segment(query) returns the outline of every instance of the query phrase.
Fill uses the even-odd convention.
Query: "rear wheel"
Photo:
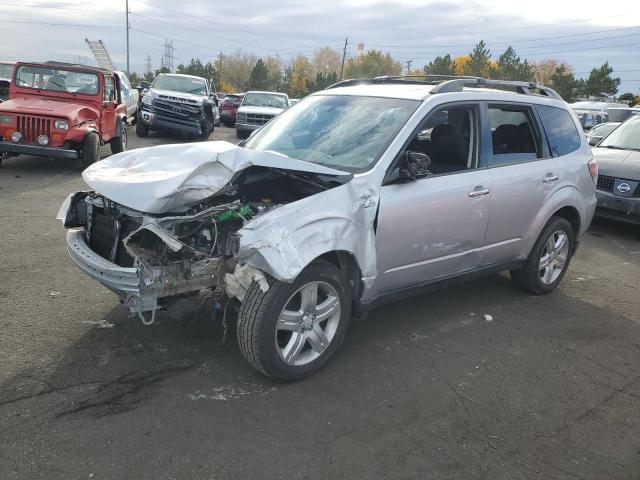
[[[137,137],[147,137],[149,133],[149,127],[143,123],[145,122],[143,121],[137,121],[136,124],[136,129],[135,129]]]
[[[244,357],[253,367],[273,380],[285,382],[298,380],[311,376],[331,358],[343,341],[351,315],[351,300],[346,281],[341,271],[331,263],[319,262],[308,266],[292,284],[270,279],[268,292],[263,292],[258,283],[254,282],[249,289],[240,307],[237,330],[240,349]]]
[[[89,166],[99,160],[99,149],[100,143],[98,134],[94,132],[90,132],[84,137],[81,148],[81,158],[82,166],[85,168]]]
[[[521,270],[511,271],[511,278],[518,287],[530,293],[537,295],[547,294],[554,290],[564,276],[568,268],[575,245],[575,233],[572,226],[566,219],[559,217],[553,217],[543,230],[535,244],[529,257]]]
[[[114,138],[110,141],[110,145],[112,153],[115,154],[120,153],[126,150],[128,140],[127,125],[124,119],[120,124],[121,131],[119,132],[119,136]]]

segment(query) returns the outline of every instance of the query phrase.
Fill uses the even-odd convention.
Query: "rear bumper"
[[[620,197],[608,192],[597,190],[596,193],[597,202],[596,215],[598,216],[610,218],[617,220],[635,223],[640,223],[640,197]]]
[[[78,157],[78,152],[74,150],[63,149],[59,148],[47,147],[31,145],[17,144],[12,142],[0,141],[0,154],[4,153],[13,154],[22,154],[36,156],[40,156],[56,158],[77,159]]]

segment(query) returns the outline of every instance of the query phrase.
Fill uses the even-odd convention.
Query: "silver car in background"
[[[209,292],[226,314],[237,310],[237,334],[241,353],[253,367],[276,381],[294,381],[315,373],[336,351],[343,341],[352,315],[362,315],[379,304],[442,285],[508,269],[516,286],[532,294],[548,294],[559,284],[594,213],[597,165],[576,117],[556,92],[541,85],[470,78],[431,82],[396,77],[346,81],[302,99],[261,128],[242,147],[224,142],[157,146],[113,156],[86,169],[82,176],[93,191],[72,193],[61,209],[70,256],[83,271],[115,292],[123,304],[149,324],[156,310],[181,297]]]
[[[245,94],[241,105],[237,112],[235,127],[238,138],[247,138],[254,131],[260,128],[291,105],[289,98],[286,94],[277,92],[251,91]]]

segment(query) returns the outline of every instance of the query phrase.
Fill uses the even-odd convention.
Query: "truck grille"
[[[23,137],[23,141],[27,143],[36,143],[39,136],[44,135],[50,138],[52,119],[42,117],[21,115],[17,115],[16,119],[17,121],[17,131],[21,133]]]
[[[197,105],[189,104],[177,101],[173,101],[156,99],[153,103],[153,111],[158,114],[165,115],[171,118],[190,120],[199,120],[201,116],[201,108]]]
[[[274,117],[274,115],[262,114],[252,114],[248,113],[247,116],[247,124],[252,125],[264,125]]]
[[[599,175],[598,177],[597,184],[597,189],[606,191],[610,192],[613,190],[614,182],[614,177],[608,176]]]

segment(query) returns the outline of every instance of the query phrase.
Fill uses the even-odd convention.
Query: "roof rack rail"
[[[542,95],[562,100],[562,97],[554,90],[539,83],[531,82],[486,79],[482,77],[468,76],[457,76],[445,75],[425,74],[423,75],[383,76],[372,78],[364,78],[344,80],[327,87],[328,89],[358,85],[385,84],[393,83],[400,84],[412,84],[435,85],[430,94],[458,92],[463,91],[464,87],[504,87],[513,88],[518,93],[529,95],[534,95],[533,91],[538,91]],[[435,80],[427,80],[432,77]]]
[[[554,90],[543,85],[532,82],[486,79],[481,77],[473,77],[471,78],[457,78],[446,81],[439,84],[430,91],[433,94],[455,92],[462,92],[464,87],[503,87],[514,88],[518,94],[533,95],[533,90],[537,90],[541,94],[553,98],[563,100],[561,96]]]

